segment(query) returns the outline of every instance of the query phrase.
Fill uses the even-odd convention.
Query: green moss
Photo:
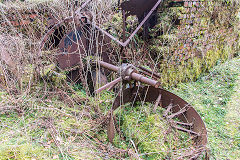
[[[19,144],[11,145],[3,145],[3,143],[0,147],[0,158],[1,160],[14,159],[24,160],[25,159],[46,159],[44,158],[49,159],[47,150],[42,147],[36,146],[30,144],[25,141],[17,140],[20,141]]]
[[[194,81],[198,79],[200,75],[209,70],[217,64],[218,61],[223,62],[227,60],[231,55],[233,51],[230,47],[226,47],[223,49],[218,49],[214,50],[214,49],[207,51],[203,58],[195,57],[189,59],[185,61],[181,61],[179,64],[175,63],[169,64],[169,62],[167,61],[162,61],[160,72],[162,76],[159,81],[161,81],[163,86],[168,87],[170,87],[182,82],[190,81]]]
[[[172,150],[177,150],[181,148],[186,148],[192,146],[192,141],[187,141],[188,137],[185,133],[177,131],[168,131],[170,126],[166,120],[162,118],[162,109],[158,109],[157,113],[152,113],[151,110],[153,106],[147,103],[143,104],[137,104],[134,108],[132,105],[125,105],[123,109],[118,110],[116,114],[121,120],[121,129],[126,139],[127,144],[133,147],[133,143],[137,147],[139,154],[144,154],[140,158],[149,159],[155,159],[174,158],[174,151]]]
[[[182,7],[164,8],[159,8],[159,24],[150,32],[154,38],[150,41],[149,48],[153,58],[160,56],[161,60],[158,60],[159,65],[158,72],[163,76],[159,79],[164,87],[171,87],[181,82],[194,81],[199,78],[199,76],[213,67],[219,62],[223,62],[231,58],[237,47],[236,47],[239,42],[238,33],[238,29],[234,29],[234,25],[227,25],[230,24],[238,24],[239,22],[237,18],[228,18],[223,14],[231,15],[235,15],[239,7],[234,7],[231,3],[227,4],[215,1],[211,1],[203,10],[199,11],[197,10],[193,12],[189,13],[186,8]],[[186,20],[193,21],[193,25],[180,24],[176,25],[173,23],[180,17],[186,16]],[[187,16],[193,16],[191,15],[201,16],[200,21],[195,21]],[[213,20],[213,12],[216,13],[216,20]],[[220,19],[225,22],[219,23],[217,19]],[[216,12],[217,8],[222,12]],[[229,39],[233,41],[233,43],[229,43]],[[156,36],[156,33],[161,34]],[[221,17],[226,17],[222,19]]]

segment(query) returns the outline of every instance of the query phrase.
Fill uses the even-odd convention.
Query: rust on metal
[[[143,25],[151,15],[156,8],[160,4],[161,0],[155,1],[157,0],[152,0],[147,2],[143,0],[139,1],[140,2],[134,1],[126,1],[121,4],[123,11],[123,16],[126,20],[126,16],[130,13],[138,13],[136,12],[132,12],[125,6],[129,6],[131,9],[131,5],[138,3],[138,7],[140,7],[142,3],[146,3],[145,7],[141,8],[139,14],[143,12],[149,11],[149,12],[137,28],[130,36],[125,42],[125,30],[125,24],[123,24],[123,32],[124,30],[123,40],[124,42],[121,42],[107,32],[102,29],[96,25],[92,23],[88,16],[84,16],[83,12],[81,12],[91,0],[88,0],[79,8],[75,11],[75,16],[68,17],[62,21],[54,25],[46,34],[43,38],[40,45],[39,56],[41,51],[51,35],[53,34],[56,29],[60,28],[63,24],[72,22],[78,19],[82,20],[83,17],[87,20],[87,24],[90,24],[90,27],[94,28],[94,27],[106,35],[106,36],[101,35],[92,39],[98,39],[99,42],[103,41],[105,44],[110,44],[110,39],[114,40],[124,47],[128,44],[133,37]],[[89,49],[89,43],[86,37],[82,36],[84,25],[80,26],[76,30],[69,31],[61,40],[59,44],[59,51],[56,57],[60,68],[63,69],[70,68],[79,65],[82,56],[88,56],[86,53],[96,53],[97,46],[95,44],[90,52]],[[109,45],[105,45],[102,49],[102,53],[97,53],[102,57],[105,62],[111,62],[108,55],[108,51]],[[142,77],[137,74],[133,73],[132,77],[138,80],[145,82],[152,83],[149,85],[154,85],[154,81]],[[109,39],[105,37],[108,36]],[[95,55],[88,55],[93,56]]]
[[[190,134],[194,134],[195,135],[200,136],[200,134],[191,130],[181,127],[175,125],[171,127],[177,128],[176,129]]]
[[[143,16],[145,12],[149,12],[154,6],[158,1],[159,0],[129,0],[122,2],[120,6],[121,6],[121,7],[126,13],[126,17],[130,16],[131,15],[136,15],[140,20],[142,16]]]
[[[59,68],[64,70],[67,69],[71,69],[69,74],[67,75],[70,81],[80,83],[80,78],[83,73],[86,69],[83,64],[82,59],[88,56],[96,56],[101,57],[102,61],[111,62],[109,55],[109,51],[111,51],[110,38],[100,33],[96,34],[90,32],[96,32],[88,29],[93,27],[84,21],[85,17],[72,16],[66,18],[53,26],[46,34],[42,39],[39,50],[39,55],[41,55],[41,51],[46,47],[51,48],[49,49],[57,48],[57,51],[55,55]],[[77,24],[76,29],[71,29],[67,32],[63,30],[62,36],[55,36],[56,39],[52,40],[49,38],[54,37],[55,31],[61,29],[62,26],[67,26],[64,24],[69,24],[73,22]],[[81,67],[75,70],[72,70],[73,67]],[[91,86],[95,86],[95,82],[92,83]],[[95,35],[90,38],[89,40],[90,35]],[[104,76],[103,80],[106,79]],[[99,48],[101,49],[99,53]],[[90,81],[92,81],[92,77],[91,79]],[[107,74],[107,72],[104,73]]]
[[[119,68],[119,67],[116,66],[102,61],[98,61],[99,65],[105,68],[115,72],[118,72]]]
[[[157,107],[159,106],[161,99],[161,92],[156,100],[153,110],[153,113],[156,113]]]
[[[153,80],[143,76],[143,75],[136,73],[132,73],[131,76],[132,79],[136,80],[149,85],[154,87],[157,88],[160,86],[160,82]]]
[[[138,73],[134,66],[127,64],[123,64],[119,67],[116,66],[102,61],[98,61],[99,65],[105,68],[118,73],[120,77],[120,78],[117,79],[107,84],[101,88],[96,91],[96,93],[98,93],[114,85],[122,80],[124,80],[128,81],[133,80],[141,82],[147,84],[156,88],[158,88],[160,86],[160,82],[153,80],[142,75]]]
[[[61,25],[63,25],[65,23],[69,23],[73,21],[75,19],[73,18],[75,17],[72,16],[68,17],[52,26],[43,37],[40,42],[39,53],[42,51],[40,50],[42,50],[49,39],[49,37],[53,34],[55,30],[61,27]]]
[[[77,31],[71,31],[66,34],[65,35],[62,39],[59,44],[59,52],[57,56],[57,60],[61,69],[64,69],[76,66],[77,65],[80,63],[80,54],[82,54],[86,53],[87,47],[87,43],[88,43],[86,38],[84,38],[82,31],[80,27],[79,27],[75,30]]]
[[[160,78],[162,77],[158,74],[142,66],[139,66],[138,68],[146,72],[146,74],[147,72],[149,76],[150,75],[154,77],[155,78]]]
[[[114,101],[111,111],[111,115],[115,115],[112,113],[119,107],[129,102],[135,103],[136,101],[140,101],[144,99],[144,102],[156,103],[153,108],[153,112],[155,112],[159,106],[165,109],[165,112],[163,112],[163,115],[170,124],[171,127],[176,129],[180,131],[188,133],[193,136],[194,145],[198,150],[201,145],[206,147],[207,141],[207,131],[203,121],[200,116],[192,106],[179,97],[170,92],[160,88],[156,87],[156,81],[143,76],[143,75],[136,73],[137,72],[132,65],[123,64],[121,68],[105,62],[99,61],[100,66],[104,67],[117,73],[124,76],[109,83],[105,86],[99,90],[97,90],[98,93],[102,90],[119,82],[126,76],[130,78],[127,80],[135,80],[149,85],[151,86],[143,86],[139,85],[125,89],[118,95]],[[108,140],[112,143],[114,138],[115,132],[114,125],[111,119],[108,124]],[[176,117],[178,121],[173,120]],[[194,152],[191,156],[193,155],[196,156]],[[203,149],[201,152],[205,151]],[[172,113],[169,115],[167,114]]]
[[[113,143],[113,140],[115,136],[115,128],[114,121],[113,112],[114,111],[110,110],[110,121],[109,119],[107,134],[108,132],[108,138],[109,142]]]
[[[171,119],[186,112],[187,110],[187,108],[185,107],[183,108],[177,112],[166,117],[169,119]]]
[[[70,68],[79,65],[81,57],[94,56],[98,55],[97,56],[101,57],[104,61],[109,62],[111,62],[108,53],[111,47],[109,42],[110,40],[102,35],[101,34],[97,36],[92,37],[93,41],[94,42],[90,42],[90,40],[84,36],[82,35],[88,35],[89,33],[85,30],[84,26],[80,26],[82,27],[77,27],[76,30],[72,30],[65,34],[65,35],[61,40],[59,44],[59,48],[57,58],[58,63],[60,68],[63,69]],[[101,48],[101,49],[100,53],[97,53],[97,48]],[[97,41],[103,43],[103,45],[101,44],[97,44]],[[92,47],[89,47],[90,43],[92,43]]]
[[[207,131],[205,125],[200,116],[194,108],[184,100],[170,92],[160,88],[156,88],[151,86],[137,86],[133,88],[128,88],[124,90],[121,94],[118,95],[113,104],[113,105],[112,109],[115,110],[120,106],[125,104],[129,102],[140,101],[140,100],[145,98],[145,102],[155,103],[159,96],[160,93],[161,95],[161,105],[160,107],[167,109],[170,103],[174,106],[179,106],[172,109],[172,113],[176,113],[178,112],[187,106],[188,106],[188,110],[180,115],[179,114],[178,118],[182,123],[186,124],[190,122],[194,119],[194,124],[191,128],[191,130],[186,129],[182,127],[176,126],[175,128],[180,130],[184,132],[186,132],[197,135],[199,135],[194,138],[195,145],[196,147],[201,146],[206,146],[207,142]],[[175,101],[172,102],[171,98]]]
[[[115,85],[121,81],[122,81],[122,77],[120,77],[116,79],[111,82],[108,83],[95,91],[96,94],[100,93],[102,91]]]
[[[190,123],[185,123],[177,121],[172,122],[180,125],[192,127],[194,125],[194,121]]]
[[[102,33],[118,43],[119,44],[124,47],[126,47],[132,39],[136,34],[149,18],[152,14],[157,8],[162,1],[163,0],[159,0],[154,3],[153,2],[155,2],[155,0],[153,1],[151,0],[152,2],[153,3],[149,4],[148,5],[149,1],[147,2],[145,0],[146,4],[142,4],[145,5],[147,4],[147,6],[146,8],[144,7],[143,11],[149,9],[149,12],[146,14],[141,22],[133,32],[126,40],[127,41],[120,41],[120,40],[116,38],[105,30],[100,27],[100,26],[96,24],[91,22],[91,20],[90,20],[86,17],[88,19],[88,23],[89,23],[94,27],[101,31]],[[79,8],[79,9],[74,13],[80,17],[82,17],[83,16],[81,12],[80,11],[92,0],[90,0],[86,2],[84,7]],[[137,2],[131,2],[134,4]],[[151,7],[152,5],[152,8],[149,8],[149,6]],[[124,8],[127,10],[127,8],[123,7]],[[140,0],[142,1],[144,0]],[[127,12],[126,14],[128,14]]]
[[[165,117],[169,114],[167,113],[170,113],[170,111],[173,107],[173,104],[171,103],[166,107],[168,108],[164,111],[163,116],[164,117]]]
[[[127,46],[131,40],[140,29],[148,21],[150,17],[156,10],[162,1],[163,0],[134,0],[124,1],[121,5],[123,12],[123,17],[124,21],[123,26],[123,37],[122,41],[116,38],[100,27],[96,24],[92,22],[91,16],[86,16],[85,11],[82,11],[91,0],[88,0],[76,11],[74,17],[69,17],[53,26],[42,40],[41,47],[42,49],[44,44],[52,33],[63,24],[78,21],[80,20],[75,30],[71,30],[64,35],[61,40],[58,47],[57,60],[61,69],[70,68],[79,65],[81,57],[90,56],[97,56],[102,58],[102,61],[97,61],[96,66],[115,72],[118,74],[118,78],[107,84],[95,91],[96,94],[106,89],[111,89],[120,82],[131,84],[130,81],[137,81],[145,84],[149,86],[136,85],[132,87],[125,89],[117,96],[109,113],[108,134],[108,138],[111,143],[113,141],[115,134],[114,113],[112,112],[125,103],[139,101],[145,98],[145,102],[155,103],[153,110],[155,112],[159,106],[165,109],[163,115],[171,125],[175,129],[194,135],[194,143],[196,147],[202,146],[206,146],[207,142],[207,132],[204,124],[201,118],[194,108],[182,99],[179,97],[163,89],[159,88],[160,82],[154,80],[162,77],[158,74],[141,66],[137,68],[130,64],[123,64],[120,66],[116,66],[112,64],[108,53],[110,47],[111,49],[110,42],[111,40],[115,41],[123,47]],[[138,26],[128,38],[126,37],[125,22],[126,17],[131,15],[136,15],[140,21]],[[96,34],[91,34],[89,28],[93,28],[95,32],[100,30],[101,35],[90,37],[95,41],[90,44],[94,44],[92,48],[90,46],[89,37]],[[79,80],[80,71],[76,71],[73,76],[75,81]],[[101,42],[102,48],[101,52],[97,54],[100,41]],[[87,24],[88,29],[84,29]],[[153,79],[146,77],[147,76],[152,77]],[[173,120],[176,117],[178,121]]]

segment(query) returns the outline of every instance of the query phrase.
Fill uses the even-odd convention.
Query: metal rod
[[[160,93],[157,99],[153,109],[153,113],[156,113],[156,110],[161,100],[161,95],[162,97],[161,93]]]
[[[117,72],[118,72],[119,68],[119,67],[113,65],[102,61],[98,61],[98,62],[100,65],[101,66],[112,71]]]
[[[166,117],[170,111],[173,107],[172,101],[167,107],[167,110],[164,112],[163,117]]]
[[[174,121],[174,123],[185,126],[189,126],[192,127],[193,126],[193,122],[189,123],[180,122],[178,121]]]
[[[199,136],[199,133],[197,133],[191,130],[186,129],[182,127],[176,126],[171,126],[177,129],[178,130],[192,134],[194,134],[198,136]]]
[[[94,92],[97,94],[106,89],[120,82],[121,80],[122,82],[122,77],[120,77],[116,79],[103,86]]]
[[[143,75],[133,72],[130,76],[132,79],[139,81],[143,83],[145,83],[156,88],[158,88],[160,86],[160,82],[153,80],[143,76]]]
[[[117,84],[117,83],[109,87],[108,91],[111,91]]]
[[[138,67],[138,68],[148,73],[153,75],[154,76],[158,78],[160,78],[162,77],[158,74],[152,71],[141,66]]]
[[[162,0],[158,0],[158,1],[154,6],[143,20],[138,26],[135,30],[130,36],[127,40],[122,42],[120,41],[119,40],[97,25],[92,23],[89,19],[88,21],[89,23],[93,25],[93,26],[99,30],[104,34],[124,47],[126,47],[131,40],[144,24],[148,19],[157,7],[158,7]],[[83,4],[81,8],[80,8],[75,12],[77,15],[81,15],[80,12],[80,10],[84,8],[86,5],[86,4],[90,2],[92,0],[88,0],[87,2]]]
[[[91,23],[93,26],[99,30],[104,34],[110,38],[115,41],[119,44],[124,47],[127,46],[122,42],[120,41],[116,38],[110,34],[106,31],[104,30],[100,27],[95,24]]]
[[[133,72],[132,71],[130,75],[126,75],[126,76],[130,76],[132,78],[130,79],[136,80],[149,85],[154,87],[157,88],[160,86],[160,82],[159,82],[155,80],[153,80],[143,76],[143,75]],[[98,61],[98,62],[100,65],[101,66],[110,70],[117,72],[119,71],[120,67],[115,66],[111,64],[101,61]]]
[[[171,115],[167,116],[167,118],[171,119],[178,115],[183,113],[187,111],[186,107],[177,112]]]
[[[136,29],[130,36],[123,44],[123,46],[127,46],[127,45],[134,36],[139,30],[148,19],[157,7],[158,7],[162,0],[158,0],[158,1],[147,15],[139,25]]]

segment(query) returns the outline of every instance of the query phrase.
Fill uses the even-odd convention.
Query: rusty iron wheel
[[[116,84],[120,83],[119,93],[113,103],[112,107],[109,112],[108,117],[108,128],[107,126],[108,140],[114,144],[114,140],[116,131],[125,133],[128,131],[120,131],[121,127],[123,130],[122,122],[117,123],[116,118],[116,113],[125,105],[131,103],[131,112],[137,112],[133,108],[139,107],[135,105],[135,104],[140,102],[140,106],[143,106],[142,110],[148,108],[144,108],[144,103],[151,103],[152,105],[150,109],[152,113],[156,113],[158,117],[168,124],[168,128],[172,131],[179,132],[184,132],[189,140],[194,144],[187,149],[183,148],[176,148],[182,151],[180,157],[170,157],[176,159],[195,159],[199,157],[206,149],[207,141],[207,131],[203,121],[200,116],[194,108],[189,104],[181,98],[174,94],[159,87],[160,83],[152,78],[149,74],[156,76],[154,77],[160,76],[156,73],[154,73],[147,69],[143,68],[142,72],[132,65],[130,64],[123,64],[120,66],[116,66],[102,61],[98,61],[101,67],[108,69],[116,73],[119,77],[95,91],[98,95],[104,90],[108,89],[108,91],[113,88]],[[134,130],[137,126],[141,126],[143,124],[139,123],[135,125]],[[138,150],[137,146],[134,146],[137,155]],[[154,133],[156,132],[152,131],[146,130],[146,132]],[[160,114],[159,109],[165,110]],[[134,120],[135,124],[135,120],[139,120],[138,118]],[[133,132],[139,132],[137,131],[133,130]],[[143,73],[149,73],[147,74],[141,74]],[[132,139],[136,139],[134,136]],[[173,150],[168,152],[174,152]]]
[[[196,159],[202,154],[206,151],[207,139],[207,131],[204,123],[200,116],[194,108],[189,104],[181,98],[174,94],[166,90],[149,86],[136,85],[136,86],[124,89],[116,98],[113,103],[111,116],[109,121],[108,128],[108,138],[110,142],[114,142],[113,140],[117,131],[118,132],[116,128],[124,128],[116,121],[116,117],[115,112],[122,106],[126,106],[126,104],[130,104],[131,108],[135,106],[139,101],[141,105],[148,103],[152,104],[151,112],[157,114],[161,119],[165,120],[171,129],[170,131],[174,133],[176,131],[183,132],[188,135],[187,139],[193,141],[193,148],[182,148],[174,149],[177,151],[182,150],[180,155],[177,157],[167,157],[172,159]],[[162,115],[155,111],[159,109],[163,109]],[[150,153],[137,153],[139,155],[152,154]],[[120,133],[129,132],[126,130],[121,130]],[[143,122],[140,122],[135,125],[141,125]],[[138,148],[136,143],[136,153]],[[174,154],[174,151],[168,151],[171,152]],[[138,131],[135,131],[137,135]],[[121,108],[124,110],[125,108]],[[149,134],[155,134],[151,133]]]
[[[99,31],[93,31],[94,33],[90,33],[89,28],[91,27],[87,24],[83,24],[71,17],[69,17],[64,20],[60,22],[55,24],[46,34],[42,39],[40,48],[39,52],[46,50],[50,50],[54,51],[54,59],[56,59],[57,66],[61,70],[68,70],[67,77],[68,81],[77,84],[82,83],[86,83],[85,88],[86,86],[92,95],[96,87],[96,83],[99,86],[103,85],[107,82],[107,78],[105,75],[109,74],[109,72],[102,71],[100,72],[96,72],[96,66],[93,64],[89,65],[90,62],[85,62],[85,57],[99,57],[107,62],[111,62],[109,55],[107,51],[110,47],[110,40],[100,34]],[[98,54],[96,50],[100,48],[101,52]],[[94,34],[98,35],[97,37],[89,36]],[[86,79],[86,82],[82,82]]]

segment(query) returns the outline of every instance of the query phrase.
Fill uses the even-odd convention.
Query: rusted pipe
[[[108,83],[97,90],[94,92],[97,94],[106,89],[113,86],[121,81],[122,81],[122,77],[120,77]]]
[[[128,72],[129,71],[127,70],[131,68],[128,68],[123,75],[128,76],[132,79],[135,80],[139,81],[143,83],[145,83],[156,88],[158,88],[160,86],[160,82],[159,82],[155,80],[153,80],[143,76],[143,75],[136,73],[134,72],[136,71]],[[106,68],[115,72],[120,72],[118,71],[122,68],[120,67],[118,67],[108,63],[102,61],[98,61],[98,62],[102,67]]]
[[[139,66],[138,68],[152,75],[157,78],[161,78],[160,75],[150,70],[145,68],[146,67]]]
[[[143,75],[133,72],[130,76],[132,79],[139,81],[143,83],[145,83],[156,88],[158,88],[160,86],[160,82],[153,80],[143,76]]]
[[[98,62],[100,65],[101,66],[112,71],[117,72],[118,72],[119,68],[119,67],[113,65],[102,61],[98,61]]]

